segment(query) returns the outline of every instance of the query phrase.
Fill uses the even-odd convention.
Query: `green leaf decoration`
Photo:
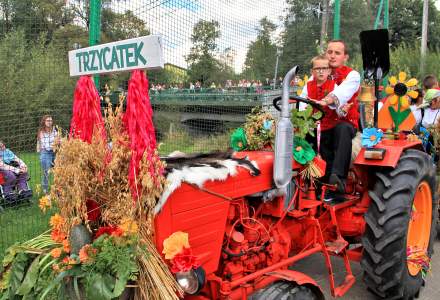
[[[316,122],[322,115],[321,111],[314,112],[312,107],[309,104],[306,109],[302,111],[297,111],[299,110],[293,108],[291,116],[291,121],[294,126],[295,130],[295,135],[303,139],[308,135],[314,136],[314,129],[317,127]]]
[[[403,111],[396,111],[393,106],[389,106],[388,108],[391,116],[395,125],[396,130],[397,132],[399,127],[403,122],[407,117],[408,117],[411,112],[411,108],[410,110],[409,108]]]
[[[113,298],[113,291],[115,284],[115,278],[110,275],[106,274],[103,275],[98,273],[93,275],[93,280],[89,281],[90,286],[87,286],[86,295],[87,293],[87,299],[102,300],[109,300]]]
[[[305,140],[299,137],[295,137],[294,139],[294,143],[293,154],[295,161],[303,165],[310,161],[314,159],[315,155],[316,155],[315,152],[309,143]]]
[[[63,279],[69,276],[77,276],[81,274],[81,270],[79,266],[76,266],[71,269],[66,271],[61,272],[51,283],[50,285],[46,287],[39,300],[43,300],[47,297],[51,290],[58,286]]]
[[[313,119],[318,120],[322,117],[322,112],[320,111],[316,111],[312,116]]]
[[[30,259],[29,255],[23,252],[17,254],[15,259],[12,264],[11,268],[10,287],[9,291],[9,295],[11,299],[14,299],[14,296],[21,285],[21,283],[25,275],[25,270],[28,264],[29,259]]]
[[[39,272],[39,267],[40,256],[37,256],[32,263],[29,268],[20,287],[19,288],[16,293],[19,295],[24,295],[29,294],[32,289],[37,281]]]
[[[230,140],[230,144],[232,148],[236,151],[241,151],[245,149],[247,145],[247,141],[245,132],[243,128],[237,128],[232,134]]]
[[[113,294],[113,298],[119,297],[123,292],[125,289],[128,279],[127,277],[123,276],[117,278],[115,284]]]

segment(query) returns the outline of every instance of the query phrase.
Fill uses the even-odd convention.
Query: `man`
[[[327,163],[325,179],[330,184],[337,186],[335,191],[328,191],[324,200],[328,202],[340,198],[345,191],[345,182],[347,178],[351,160],[352,142],[358,128],[359,116],[357,98],[360,86],[360,74],[356,71],[344,65],[349,57],[346,45],[342,40],[333,40],[328,43],[327,49],[325,54],[332,69],[332,77],[336,84],[334,90],[317,103],[334,110],[339,118],[327,121],[330,122],[323,127],[327,130],[322,130],[320,142],[320,154]]]

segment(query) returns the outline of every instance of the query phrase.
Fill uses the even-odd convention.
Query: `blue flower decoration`
[[[381,141],[383,134],[383,132],[382,131],[375,128],[366,128],[368,129],[364,129],[362,135],[362,146],[365,147],[372,147],[379,143]]]
[[[422,141],[422,144],[426,152],[430,146],[433,146],[431,142],[429,141],[431,133],[430,135],[430,133],[425,127],[421,126],[420,129],[420,137]]]
[[[269,130],[271,130],[273,122],[272,120],[265,120],[263,123],[263,128],[268,131]]]

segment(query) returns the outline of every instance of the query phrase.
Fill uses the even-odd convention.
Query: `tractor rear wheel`
[[[311,289],[306,286],[300,285],[295,284],[297,283],[286,281],[277,281],[249,297],[250,300],[317,300],[319,299],[314,293]]]
[[[373,190],[368,192],[372,201],[368,211],[365,215],[366,228],[362,241],[364,248],[361,264],[364,271],[364,280],[369,289],[380,297],[388,299],[410,299],[417,296],[424,281],[424,277],[429,267],[429,261],[433,252],[433,244],[435,239],[436,225],[438,214],[435,194],[436,186],[435,168],[427,154],[417,150],[409,149],[404,152],[395,169],[376,173],[377,178]]]

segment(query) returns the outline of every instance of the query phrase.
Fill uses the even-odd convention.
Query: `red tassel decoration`
[[[141,188],[139,176],[139,164],[146,151],[148,161],[152,161],[153,155],[155,155],[156,144],[155,131],[153,123],[153,112],[151,106],[149,94],[149,85],[148,80],[144,72],[140,70],[133,71],[129,82],[126,109],[123,119],[124,125],[130,140],[130,148],[132,154],[129,169],[129,175],[128,177],[134,201],[138,198]],[[153,177],[154,171],[154,166],[152,163],[149,172]]]
[[[99,130],[99,134],[105,142],[106,140],[106,133],[103,119],[100,108],[100,100],[99,95],[91,76],[82,76],[78,81],[74,93],[73,114],[70,127],[70,137],[79,138],[87,143],[91,143],[94,129]]]

